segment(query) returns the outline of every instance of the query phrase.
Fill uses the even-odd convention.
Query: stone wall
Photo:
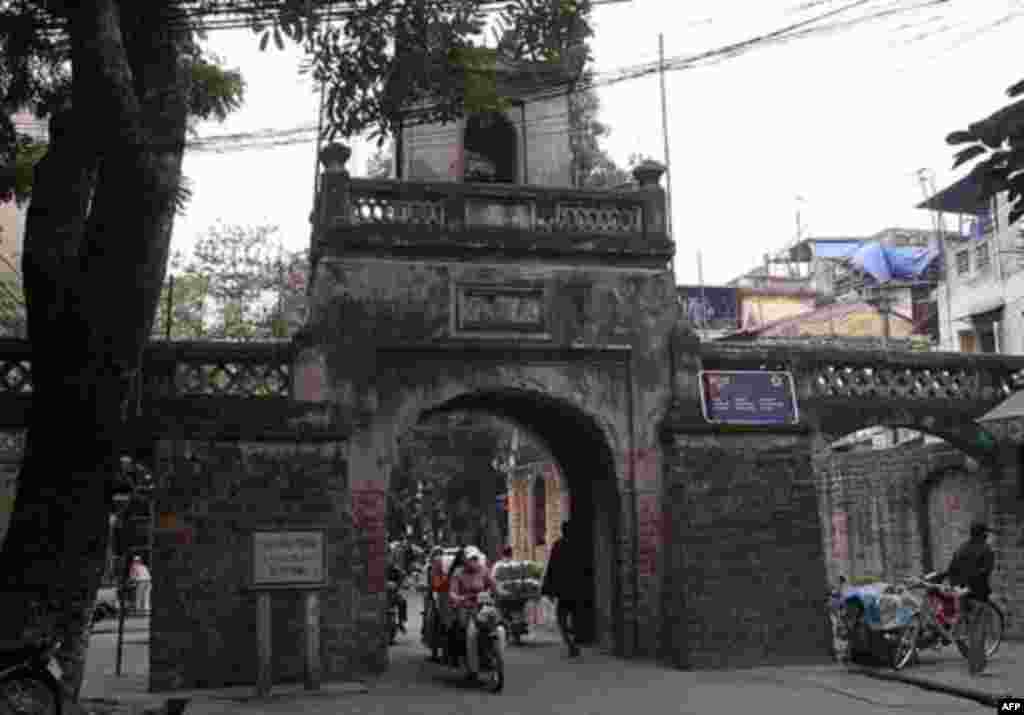
[[[890,582],[931,570],[945,570],[956,548],[968,538],[970,521],[982,518],[1001,532],[991,540],[997,556],[992,582],[995,599],[1007,614],[1007,632],[1012,636],[1024,635],[1018,615],[1024,605],[1024,578],[1021,571],[1024,550],[1016,541],[1019,532],[1016,495],[1017,465],[1014,455],[1008,455],[1002,468],[982,465],[947,444],[918,444],[891,449],[844,452],[821,451],[815,456],[823,539],[829,583],[837,584],[840,574],[851,578],[876,577]]]
[[[345,443],[165,441],[159,445],[157,513],[153,567],[154,586],[150,654],[150,686],[153,691],[255,683],[257,666],[255,595],[247,590],[252,566],[250,531],[256,528],[286,528],[321,527],[326,529],[328,585],[321,595],[321,663],[324,680],[349,679],[385,668],[387,657],[383,631],[383,584],[377,584],[371,562],[377,561],[375,524],[361,525],[358,506],[351,503]],[[274,678],[277,683],[301,679],[303,670],[300,596],[284,593],[274,596]]]
[[[828,637],[821,605],[825,575],[820,522],[811,457],[810,436],[728,431],[713,433],[676,433],[666,445],[665,491],[667,524],[661,656],[679,668],[704,668],[756,666],[827,659]]]

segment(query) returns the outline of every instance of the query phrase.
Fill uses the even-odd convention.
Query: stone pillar
[[[351,605],[362,580],[354,570],[352,555],[356,537],[349,510],[347,451],[340,441],[240,441],[211,436],[204,439],[163,439],[157,449],[156,523],[153,558],[153,612],[150,633],[149,688],[157,691],[255,684],[257,676],[256,597],[249,589],[253,564],[251,534],[254,529],[299,530],[314,528],[325,530],[328,585],[321,595],[320,666],[325,680],[354,679],[366,672],[365,644],[356,630]],[[272,597],[274,681],[302,680],[305,669],[303,608],[301,593],[283,592]]]
[[[821,608],[826,575],[810,435],[801,431],[763,431],[694,424],[673,426],[673,432],[666,435],[666,485],[668,525],[665,586],[665,656],[676,667],[708,668],[754,666],[827,659],[828,637]]]
[[[659,182],[661,177],[665,171],[665,166],[653,160],[648,160],[641,163],[633,169],[633,176],[639,186],[638,191],[644,196],[643,221],[645,235],[667,235],[666,214],[666,195]]]

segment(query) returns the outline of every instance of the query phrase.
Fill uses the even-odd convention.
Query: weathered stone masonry
[[[827,651],[827,635],[821,615],[821,600],[825,573],[809,437],[806,433],[778,434],[740,431],[721,433],[681,425],[666,431],[667,468],[665,488],[668,530],[663,629],[664,654],[670,663],[683,668],[739,667],[818,659]]]
[[[1007,615],[1007,633],[1012,637],[1024,637],[1020,615],[1024,588],[1020,567],[1024,566],[1024,547],[1018,543],[1019,528],[1016,462],[1012,454],[1004,455],[1003,466],[976,460],[946,444],[920,444],[890,449],[832,453],[825,451],[815,455],[825,553],[830,583],[837,583],[839,575],[850,577],[878,577],[890,581],[948,567],[954,549],[966,540],[971,519],[982,518],[1000,530],[991,540],[997,557],[992,581],[995,599]]]

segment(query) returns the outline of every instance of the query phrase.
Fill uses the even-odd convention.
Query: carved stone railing
[[[291,368],[294,352],[291,343],[154,342],[149,345],[144,354],[143,371],[146,397],[175,398],[210,396],[235,397],[267,397],[288,398],[291,393]],[[0,344],[0,395],[17,396],[30,396],[32,392],[32,376],[29,343],[23,340],[1,339]]]
[[[146,351],[143,371],[146,381],[146,396],[162,398],[175,397],[237,397],[256,398],[265,397],[288,398],[291,394],[291,372],[294,350],[290,342],[269,343],[172,342],[168,343],[152,343]]]
[[[794,373],[800,398],[833,401],[837,403],[870,402],[878,405],[915,403],[948,404],[952,407],[957,403],[996,404],[1024,384],[1024,357],[937,352],[849,351],[811,348],[706,343],[701,346],[701,357],[706,369],[787,369]]]
[[[3,338],[0,341],[0,394],[32,394],[32,375],[29,343],[21,339]]]
[[[435,252],[446,247],[477,251],[516,250],[531,253],[609,253],[651,258],[664,263],[674,254],[665,225],[665,194],[657,183],[663,169],[655,163],[640,165],[634,173],[639,185],[637,189],[606,191],[505,184],[405,181],[351,178],[343,167],[349,153],[331,144],[320,156],[324,164],[314,217],[318,239],[315,254],[360,250],[416,252]],[[338,155],[331,161],[323,158],[330,148]]]

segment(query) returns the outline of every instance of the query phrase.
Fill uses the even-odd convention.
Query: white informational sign
[[[253,575],[252,588],[294,589],[322,587],[326,585],[325,546],[325,536],[323,530],[285,531],[266,531],[252,532]]]

